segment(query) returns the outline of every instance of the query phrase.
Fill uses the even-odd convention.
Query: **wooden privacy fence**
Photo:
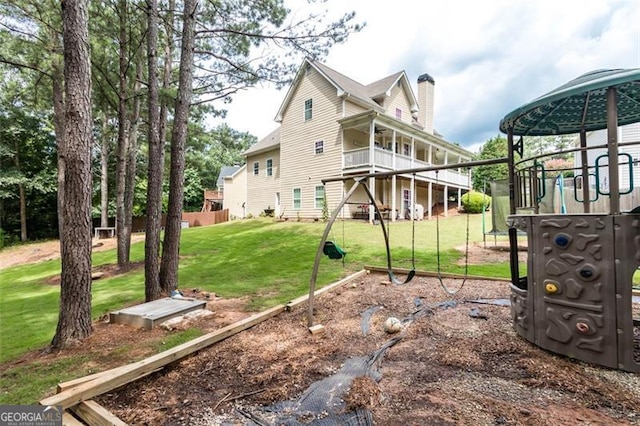
[[[188,227],[213,225],[214,224],[226,222],[229,220],[229,212],[228,208],[223,210],[204,212],[183,212],[182,217],[182,221],[190,223]]]
[[[182,222],[187,223],[189,227],[204,226],[212,225],[229,221],[229,212],[228,208],[223,210],[206,212],[182,212]],[[146,216],[133,218],[132,229],[133,232],[144,232],[146,227]],[[166,215],[162,215],[162,227],[164,227],[166,222]]]

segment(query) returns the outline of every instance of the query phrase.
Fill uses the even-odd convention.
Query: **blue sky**
[[[355,10],[359,21],[366,21],[365,30],[351,36],[347,42],[334,48],[322,62],[365,85],[397,71],[404,70],[414,85],[420,73],[429,73],[435,80],[435,129],[451,142],[456,142],[475,153],[486,140],[499,134],[499,121],[510,111],[584,73],[602,68],[640,68],[640,1],[574,0],[486,0],[482,1],[454,0],[404,0],[384,1],[358,0],[328,0],[323,6],[332,16]],[[266,86],[247,90],[237,95],[228,107],[227,123],[234,129],[250,132],[261,139],[278,126],[274,119],[285,93]],[[307,5],[306,0],[287,0],[292,11]]]

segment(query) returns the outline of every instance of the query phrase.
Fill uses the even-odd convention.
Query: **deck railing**
[[[374,159],[373,164],[370,160],[370,152],[369,148],[360,148],[344,152],[344,170],[349,171],[355,169],[375,166],[376,169],[388,171],[425,167],[431,166],[430,163],[399,154],[395,154],[391,151],[379,148],[374,148]],[[436,175],[436,171],[422,172],[417,174],[417,176],[433,181],[437,181],[443,184],[451,184],[465,188],[468,186],[468,177],[466,173],[460,173],[455,170],[442,170]]]

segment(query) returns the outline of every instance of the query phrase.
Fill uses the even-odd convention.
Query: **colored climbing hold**
[[[551,282],[547,282],[545,286],[545,291],[549,294],[554,294],[558,292],[558,287],[556,283]]]
[[[584,278],[591,278],[593,275],[593,271],[590,269],[587,268],[580,270],[580,275]]]
[[[590,331],[590,327],[587,323],[581,322],[577,322],[576,324],[576,328],[579,333],[584,334],[588,334]]]
[[[558,233],[554,238],[554,242],[557,247],[563,248],[567,247],[570,243],[572,239],[573,238],[569,235],[564,233]]]

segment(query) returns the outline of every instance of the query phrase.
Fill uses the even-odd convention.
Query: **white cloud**
[[[515,108],[589,71],[605,68],[640,68],[640,2],[629,1],[575,0],[556,1],[544,0],[519,2],[491,0],[476,2],[452,0],[396,0],[392,2],[373,2],[369,0],[329,0],[325,6],[336,16],[351,10],[356,10],[358,20],[368,22],[362,33],[352,35],[345,45],[336,46],[324,61],[327,65],[348,76],[365,84],[404,69],[412,81],[426,71],[436,80],[435,105],[435,127],[448,139],[475,151],[486,140],[497,135],[500,119]],[[231,127],[263,137],[277,126],[273,119],[286,92],[267,88],[249,90],[235,97],[226,120]],[[289,0],[290,7],[294,9],[302,0]]]

